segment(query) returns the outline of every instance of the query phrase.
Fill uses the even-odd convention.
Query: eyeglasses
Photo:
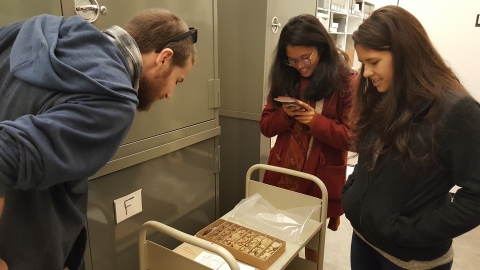
[[[284,62],[289,66],[295,67],[296,66],[300,63],[304,64],[305,65],[311,65],[311,59],[316,50],[314,50],[309,57],[310,58],[305,59],[295,60],[291,60],[285,59]]]
[[[197,41],[197,36],[198,30],[195,28],[191,27],[190,26],[189,31],[176,35],[166,40],[166,41],[156,48],[155,53],[159,53],[160,52],[165,48],[168,43],[181,41],[182,40],[190,36],[192,36],[193,43],[196,43]]]

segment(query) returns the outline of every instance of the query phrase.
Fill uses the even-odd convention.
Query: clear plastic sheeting
[[[289,242],[296,242],[299,244],[303,244],[300,239],[307,220],[310,219],[311,215],[320,208],[320,205],[315,205],[311,206],[287,209],[282,211],[274,207],[260,195],[256,193],[250,197],[239,202],[232,211],[231,217],[252,228],[280,239]]]

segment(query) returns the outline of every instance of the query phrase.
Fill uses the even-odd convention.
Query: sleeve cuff
[[[312,118],[307,124],[310,129],[311,130],[314,126],[316,122],[317,116],[317,114],[315,114]]]

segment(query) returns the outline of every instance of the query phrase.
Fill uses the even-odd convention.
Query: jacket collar
[[[143,65],[140,51],[135,41],[125,30],[118,26],[114,26],[102,31],[119,49],[123,54],[128,65],[128,71],[130,75],[131,82],[134,89],[138,91],[139,84],[139,80]]]

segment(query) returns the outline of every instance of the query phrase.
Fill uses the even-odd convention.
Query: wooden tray
[[[225,248],[238,260],[260,269],[266,269],[272,264],[285,252],[285,241],[278,239],[274,237],[243,226],[226,221],[222,219],[218,219],[197,233],[196,236],[197,237],[210,241]]]

